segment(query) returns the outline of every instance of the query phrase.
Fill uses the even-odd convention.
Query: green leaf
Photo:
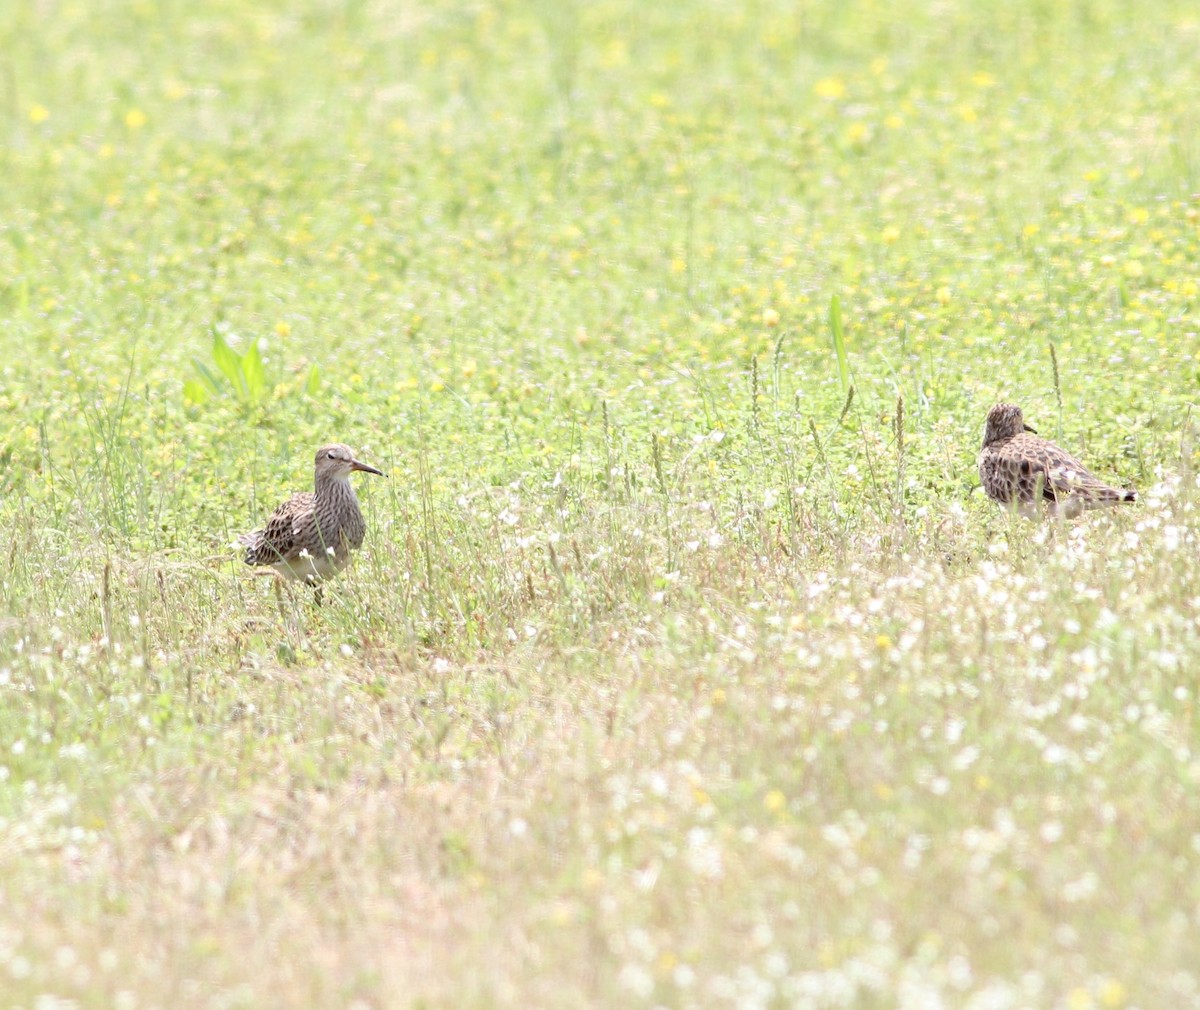
[[[196,380],[186,380],[183,384],[183,395],[186,402],[196,405],[204,405],[212,395],[210,390],[202,383]]]
[[[849,364],[845,344],[841,313],[840,298],[835,294],[831,299],[829,313],[829,324],[838,365],[840,379],[843,392],[847,392],[850,385],[850,375]]]
[[[219,394],[222,392],[222,387],[215,374],[202,362],[198,359],[193,358],[193,363],[195,367],[207,384],[212,393]]]
[[[265,371],[259,350],[256,342],[252,341],[248,349],[241,359],[241,366],[248,397],[251,403],[257,404],[262,400],[267,390]]]
[[[216,365],[234,387],[234,391],[241,399],[247,395],[247,388],[240,358],[225,341],[219,332],[213,329],[213,358]]]
[[[305,392],[309,395],[315,395],[319,385],[319,371],[317,365],[313,364],[310,369],[305,384]]]

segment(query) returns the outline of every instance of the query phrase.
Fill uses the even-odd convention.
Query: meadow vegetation
[[[305,1007],[1174,1008],[1200,1005],[1200,563],[1192,408],[1200,367],[1196,312],[1200,255],[1200,14],[1185,0],[861,2],[231,0],[0,5],[0,997],[5,1007]],[[318,608],[300,592],[278,606],[230,545],[290,492],[309,488],[316,445],[346,441],[389,476],[358,481],[369,525],[366,548]],[[1141,489],[1138,506],[1047,525],[1007,517],[981,495],[974,466],[986,410],[1002,398],[1112,481]]]

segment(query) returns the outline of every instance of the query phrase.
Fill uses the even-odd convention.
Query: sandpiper
[[[1025,423],[1021,409],[1015,405],[1000,403],[988,412],[983,444],[978,463],[982,486],[990,498],[1007,507],[1014,507],[1024,515],[1037,516],[1040,505],[1046,505],[1049,514],[1073,518],[1085,510],[1136,501],[1136,491],[1111,486],[1098,479],[1077,459],[1051,442],[1038,436],[1035,429]]]
[[[297,493],[277,508],[262,529],[239,535],[238,540],[246,549],[244,561],[251,566],[267,566],[284,579],[302,581],[314,585],[337,574],[349,563],[351,552],[362,545],[365,534],[365,522],[349,476],[354,470],[383,476],[381,471],[357,460],[352,450],[343,443],[324,445],[316,452],[314,491]]]

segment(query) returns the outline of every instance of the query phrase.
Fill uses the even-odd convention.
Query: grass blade
[[[836,294],[831,297],[829,313],[829,324],[834,348],[837,359],[840,381],[844,393],[848,391],[850,386],[850,373],[845,344],[841,312],[840,298]]]

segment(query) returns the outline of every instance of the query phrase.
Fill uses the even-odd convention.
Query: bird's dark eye
[[[336,459],[336,452],[331,451],[327,453],[327,458],[331,460]]]

